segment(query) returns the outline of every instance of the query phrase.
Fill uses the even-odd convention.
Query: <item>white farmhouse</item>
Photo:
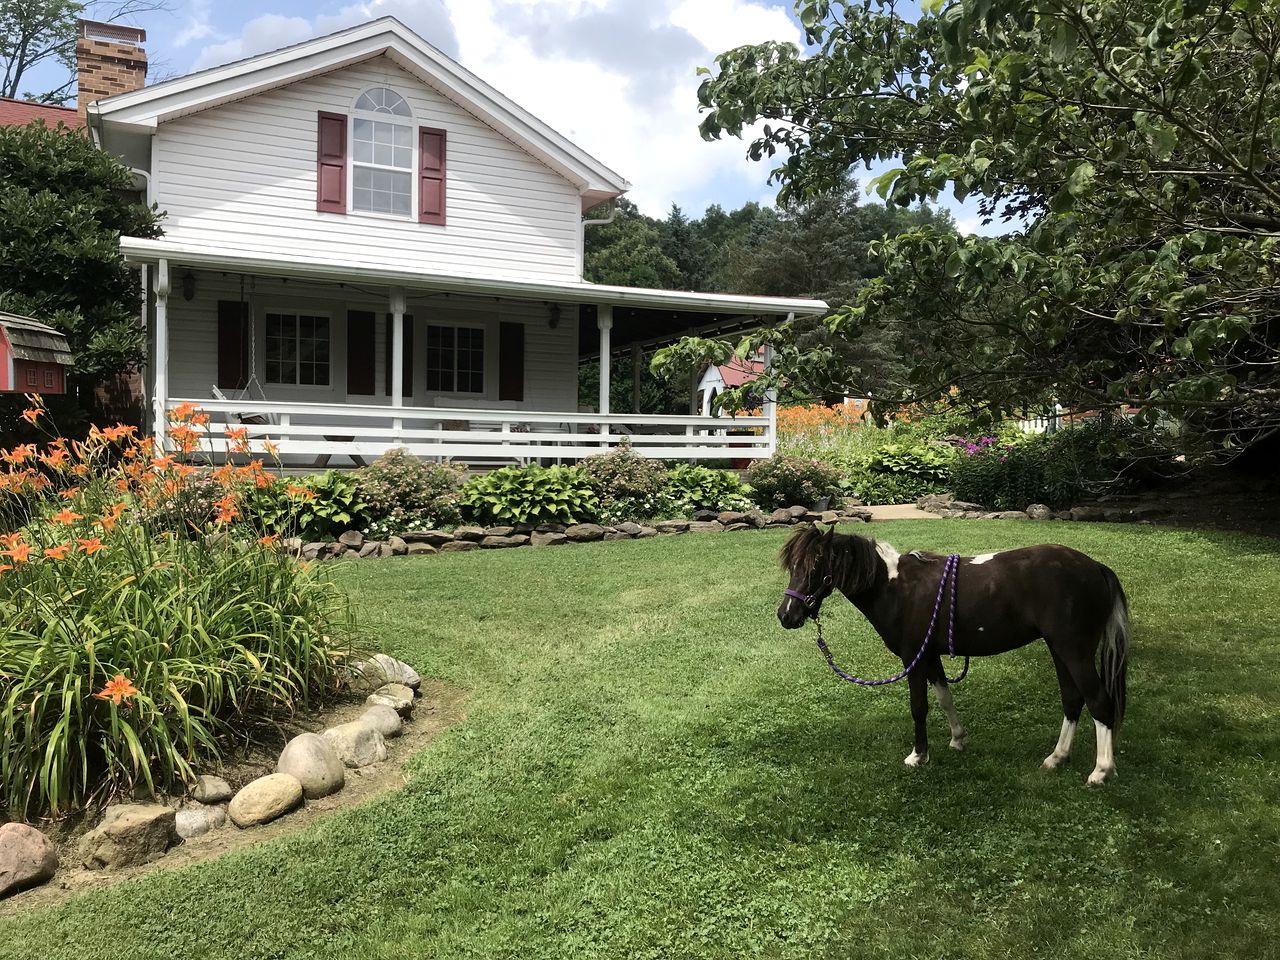
[[[821,301],[694,293],[595,285],[583,281],[583,212],[626,192],[629,182],[390,17],[334,34],[148,87],[103,97],[119,85],[93,88],[85,63],[142,62],[141,31],[87,24],[81,44],[81,82],[89,132],[103,148],[126,159],[165,216],[163,239],[122,238],[123,254],[141,267],[149,295],[146,321],[151,335],[148,405],[154,423],[164,425],[169,409],[189,401],[212,413],[218,443],[226,427],[248,426],[251,437],[271,437],[294,462],[339,456],[359,462],[395,446],[433,457],[513,459],[586,457],[627,437],[637,451],[656,457],[705,458],[726,456],[725,421],[696,416],[664,417],[610,409],[608,364],[603,364],[598,410],[579,412],[577,367],[584,359],[643,351],[692,332],[728,331],[826,310]],[[734,457],[768,455],[775,445],[772,405],[762,416],[739,418],[732,426],[755,428],[748,454],[734,436]]]

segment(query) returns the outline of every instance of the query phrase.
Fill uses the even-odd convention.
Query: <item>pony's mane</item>
[[[803,574],[808,582],[815,572],[830,575],[834,584],[851,595],[863,592],[874,584],[879,566],[875,539],[823,531],[814,525],[797,530],[782,547],[779,556],[781,566],[793,574]]]

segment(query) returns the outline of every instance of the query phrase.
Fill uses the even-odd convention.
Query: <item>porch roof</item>
[[[425,290],[582,304],[594,307],[613,305],[615,322],[630,321],[615,327],[611,348],[618,352],[637,342],[650,345],[674,339],[690,332],[729,332],[760,325],[762,321],[794,315],[822,315],[829,309],[823,300],[666,290],[594,284],[581,281],[446,274],[384,269],[316,259],[280,258],[195,247],[163,239],[121,237],[121,251],[129,262],[153,263],[166,258],[172,268],[181,266],[250,274],[403,287],[407,290]],[[598,348],[594,337],[583,335],[581,353],[585,357]]]

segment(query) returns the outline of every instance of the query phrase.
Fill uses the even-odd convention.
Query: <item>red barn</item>
[[[54,328],[26,317],[0,312],[0,393],[24,393],[61,394],[66,392],[66,367],[73,361],[65,335]]]

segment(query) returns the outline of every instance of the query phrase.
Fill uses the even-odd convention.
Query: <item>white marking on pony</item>
[[[1053,751],[1043,762],[1042,766],[1047,769],[1056,769],[1069,759],[1077,723],[1064,717],[1058,741]]]
[[[1110,777],[1114,777],[1116,773],[1114,758],[1114,734],[1111,728],[1095,719],[1095,725],[1097,736],[1097,754],[1095,768],[1086,780],[1089,785],[1101,785]]]
[[[912,753],[905,758],[904,763],[907,767],[915,768],[920,766],[928,761],[928,754],[919,754],[913,749]]]
[[[935,682],[931,684],[940,707],[947,717],[951,731],[950,748],[957,751],[964,751],[967,741],[967,733],[961,724],[951,691],[946,683]]]
[[[980,565],[989,561],[998,555],[997,553],[987,553],[970,558],[970,565]]]
[[[901,555],[893,546],[887,543],[877,541],[876,548],[876,552],[880,556],[886,567],[888,574],[888,579],[891,580],[898,576],[898,562]]]

